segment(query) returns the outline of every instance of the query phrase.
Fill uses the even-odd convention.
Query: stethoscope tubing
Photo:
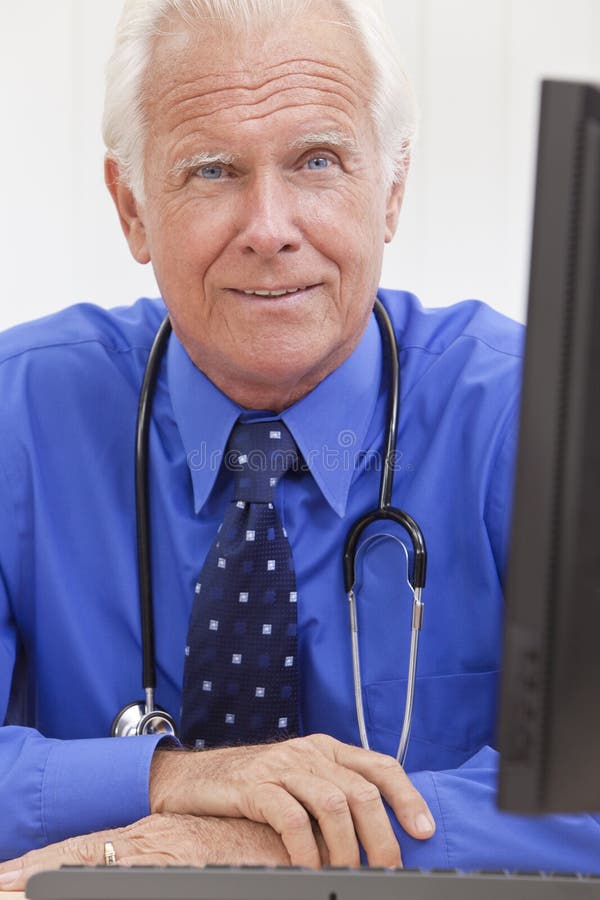
[[[423,608],[421,593],[425,584],[427,555],[423,535],[418,525],[407,513],[391,506],[398,426],[401,383],[397,343],[390,318],[382,303],[376,298],[374,310],[384,343],[384,358],[390,367],[386,437],[378,507],[360,517],[349,530],[345,542],[343,558],[344,584],[350,606],[350,615],[355,703],[361,743],[365,749],[369,749],[363,706],[358,634],[358,619],[354,589],[356,556],[360,537],[368,526],[377,520],[391,520],[403,527],[410,536],[413,547],[413,564],[410,582],[414,597],[406,699],[403,723],[397,757],[403,765],[408,745],[412,716],[419,634],[421,629]],[[137,540],[137,553],[142,649],[142,679],[145,697],[144,704],[129,704],[114,718],[112,734],[150,733],[155,718],[157,725],[173,735],[176,727],[171,717],[155,706],[156,672],[151,567],[148,450],[152,400],[159,368],[172,328],[167,314],[159,327],[150,351],[144,374],[138,407],[135,442],[135,493]],[[139,714],[139,723],[134,721]]]
[[[423,533],[414,519],[402,510],[391,506],[398,431],[401,382],[398,348],[390,317],[380,301],[376,298],[374,310],[385,345],[384,358],[390,368],[388,394],[387,426],[378,507],[364,514],[349,529],[344,546],[343,561],[344,584],[349,604],[351,637],[354,696],[360,740],[363,748],[370,749],[363,706],[359,640],[358,612],[354,587],[356,580],[356,559],[360,539],[366,528],[374,522],[384,520],[396,522],[409,534],[413,548],[413,559],[410,583],[413,594],[413,608],[406,694],[402,727],[396,755],[397,761],[404,767],[409,742],[413,711],[419,638],[423,619],[422,591],[425,585],[427,554]]]
[[[414,519],[405,512],[391,506],[396,457],[401,385],[401,378],[397,343],[390,318],[381,301],[377,298],[374,305],[374,310],[385,346],[384,358],[390,369],[388,380],[388,405],[384,455],[378,507],[366,513],[351,526],[347,534],[343,555],[344,585],[347,594],[355,583],[355,559],[359,540],[364,530],[373,522],[383,519],[394,521],[406,530],[410,536],[414,551],[411,581],[412,587],[421,589],[425,586],[427,553],[424,538],[420,528]]]
[[[135,445],[135,490],[137,541],[137,552],[142,648],[142,682],[144,688],[146,715],[154,710],[154,692],[156,688],[156,674],[151,566],[148,458],[149,432],[152,401],[160,362],[164,355],[168,339],[172,329],[168,314],[163,320],[154,339],[145,369],[139,400],[137,419]]]

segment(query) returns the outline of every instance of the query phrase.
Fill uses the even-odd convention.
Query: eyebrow
[[[183,158],[177,161],[168,174],[175,176],[187,171],[205,166],[218,164],[226,166],[233,165],[237,158],[234,154],[223,151],[202,151],[189,157]]]
[[[333,147],[338,147],[353,152],[358,152],[358,146],[355,140],[343,132],[335,130],[330,130],[319,132],[311,132],[303,135],[291,143],[291,149],[300,151],[321,145],[325,145]]]
[[[290,149],[296,151],[302,151],[320,146],[337,147],[355,153],[359,150],[355,140],[345,133],[335,130],[318,132],[310,132],[302,135],[291,143]],[[226,151],[216,150],[214,151],[202,151],[177,161],[170,171],[169,175],[176,176],[187,171],[210,165],[220,165],[229,166],[235,163],[240,157]]]

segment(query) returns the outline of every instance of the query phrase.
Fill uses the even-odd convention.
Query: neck
[[[353,343],[339,347],[316,367],[308,372],[292,373],[283,370],[283,366],[269,372],[245,372],[224,370],[221,366],[213,365],[203,355],[195,354],[186,348],[193,363],[219,390],[235,403],[245,409],[254,410],[267,410],[277,413],[281,413],[308,394],[351,355],[360,339],[360,334]]]
[[[274,378],[271,382],[253,383],[248,380],[238,377],[234,379],[216,375],[193,359],[195,364],[212,382],[219,390],[234,402],[246,410],[268,410],[278,414],[300,400],[309,393],[336,368],[339,363],[321,371],[317,375],[300,379],[292,383],[284,383]]]

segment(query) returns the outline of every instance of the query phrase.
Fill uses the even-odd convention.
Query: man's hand
[[[219,819],[166,814],[152,815],[125,827],[72,838],[32,851],[17,859],[0,864],[0,890],[23,891],[29,877],[38,871],[57,868],[63,865],[100,865],[104,863],[104,842],[110,840],[114,845],[117,864],[126,866],[141,865],[187,865],[202,866],[208,864],[262,865],[289,865],[289,857],[278,835],[268,826],[245,820]]]
[[[152,811],[243,818],[270,825],[281,837],[293,865],[319,868],[321,859],[310,817],[317,821],[332,866],[360,866],[359,841],[365,849],[370,866],[401,866],[400,849],[381,798],[388,802],[402,827],[415,838],[429,838],[435,830],[433,819],[424,800],[412,785],[400,765],[392,757],[344,744],[326,735],[313,735],[274,744],[193,752],[159,750],[154,755],[150,780],[150,802]]]

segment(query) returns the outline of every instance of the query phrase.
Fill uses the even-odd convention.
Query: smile
[[[243,290],[243,294],[247,295],[265,297],[279,297],[288,294],[293,294],[299,291],[306,290],[306,286],[303,287],[287,288],[272,290],[264,290],[260,289],[252,290]]]

